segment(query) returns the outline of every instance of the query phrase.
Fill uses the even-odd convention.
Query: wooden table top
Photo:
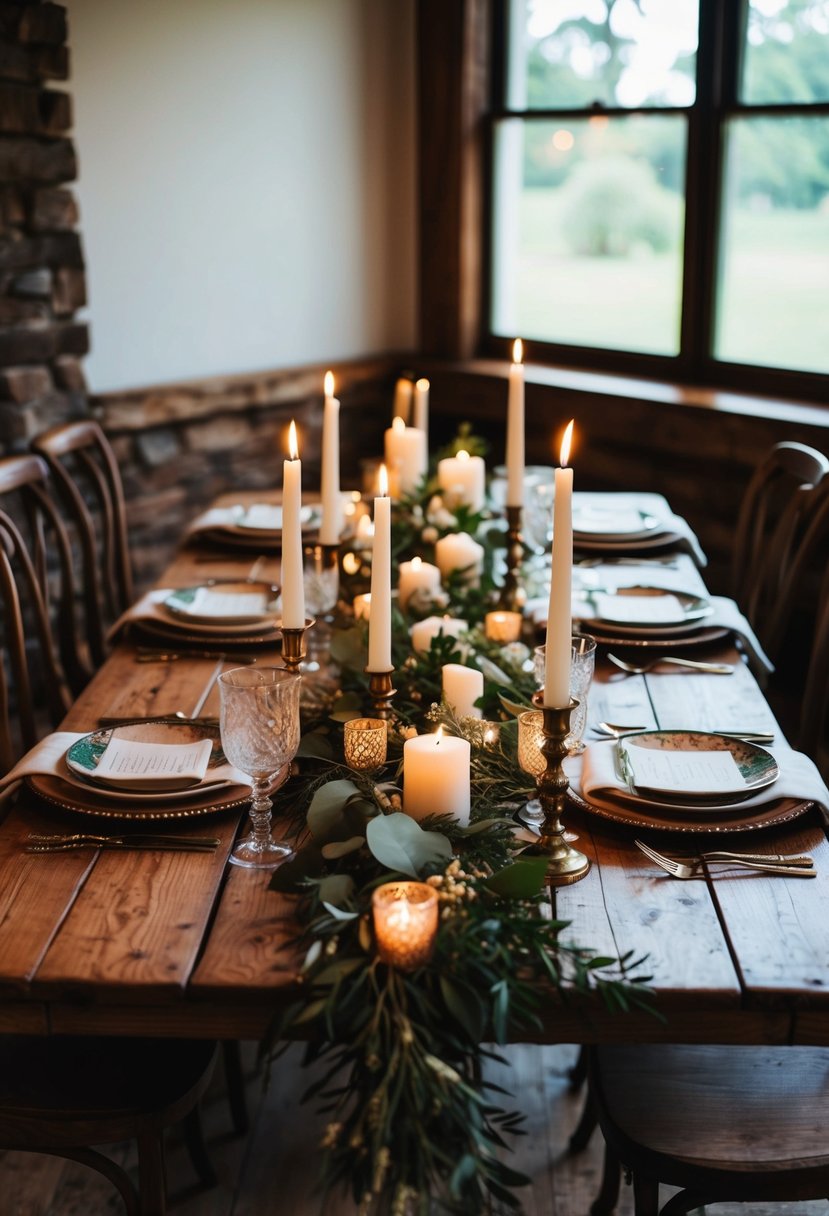
[[[243,811],[197,820],[192,832],[217,834],[222,844],[215,854],[91,851],[48,856],[24,854],[22,844],[31,830],[67,830],[67,817],[50,813],[24,793],[0,826],[0,1032],[130,1034],[248,1038],[261,1035],[279,1001],[294,985],[293,958],[286,945],[295,929],[290,898],[268,890],[269,875],[225,864]],[[594,864],[584,881],[554,892],[555,914],[571,922],[564,936],[610,954],[647,954],[657,1006],[663,1015],[605,1013],[598,999],[565,1005],[550,999],[543,1037],[551,1041],[688,1041],[829,1044],[829,845],[816,813],[751,837],[751,844],[813,853],[820,873],[816,881],[767,877],[759,873],[679,882],[660,873],[634,848],[632,829],[574,811],[568,821]],[[715,705],[718,728],[773,720],[754,678],[727,644],[721,655],[739,664],[734,677],[689,674],[625,677],[600,661],[591,697],[590,719],[675,725],[676,704],[682,704],[683,725],[706,727]],[[170,662],[138,663],[134,646],[122,643],[76,702],[63,724],[68,731],[94,729],[100,715],[151,715],[193,711],[208,693],[200,712],[218,713],[217,674],[226,664],[193,656]],[[258,555],[234,557],[192,548],[182,551],[159,581],[159,586],[186,586],[212,576],[246,577]],[[277,561],[258,561],[256,577],[278,579]],[[260,662],[275,661],[277,652],[263,651]]]

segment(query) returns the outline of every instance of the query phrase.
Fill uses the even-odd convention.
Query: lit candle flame
[[[569,461],[571,444],[574,424],[574,420],[571,420],[565,430],[560,451],[560,463],[562,467],[566,467]]]
[[[403,432],[406,428],[406,424],[403,418],[398,415],[392,420],[392,429],[397,432]]]
[[[513,352],[512,357],[513,363],[519,364],[523,362],[523,343],[520,338],[516,338],[513,344]]]
[[[324,393],[327,398],[330,398],[334,396],[334,379],[333,374],[330,370],[325,373],[324,380]]]
[[[386,497],[389,493],[389,486],[388,471],[384,462],[380,467],[378,475],[378,491],[380,497]]]
[[[298,443],[296,423],[292,419],[289,429],[289,453],[291,461],[299,458]]]
[[[462,449],[457,452],[456,457],[460,462],[465,462],[470,460],[470,455],[468,451]]]
[[[443,735],[443,727],[444,726],[440,725],[437,731],[435,736],[436,740],[436,745],[439,745],[441,743]]]
[[[412,558],[411,565],[411,570],[419,570],[422,565],[422,559],[417,555]]]
[[[416,383],[416,389],[422,392],[428,391],[430,387],[430,383],[428,379],[424,378],[419,378]]]

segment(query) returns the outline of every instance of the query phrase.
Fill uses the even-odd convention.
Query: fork
[[[669,664],[688,668],[711,674],[726,675],[733,674],[734,669],[732,665],[691,660],[679,657],[663,656],[653,659],[643,664],[635,665],[627,662],[608,652],[607,659],[627,674],[642,675],[647,673],[660,664]]]
[[[722,858],[722,864],[763,872],[795,877],[810,878],[817,876],[811,858],[785,858],[778,862],[774,859],[782,855],[770,855],[764,862],[749,860],[745,857],[723,858],[721,854],[704,854],[689,863],[670,858],[657,852],[639,840],[635,840],[636,846],[653,862],[673,877],[684,880],[701,877],[699,872],[704,864],[718,861]]]
[[[137,834],[126,836],[106,836],[87,833],[63,834],[48,834],[30,833],[24,851],[41,853],[50,852],[60,852],[88,847],[126,849],[137,848],[206,852],[215,850],[219,844],[218,838],[177,836],[173,835]]]

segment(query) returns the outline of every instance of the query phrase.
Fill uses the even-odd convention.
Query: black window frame
[[[493,0],[491,42],[490,107],[486,115],[486,167],[483,281],[484,350],[505,358],[514,335],[495,334],[492,328],[494,153],[497,124],[508,119],[530,122],[609,116],[685,114],[688,125],[685,185],[686,207],[679,353],[674,357],[542,341],[523,335],[527,359],[596,371],[812,401],[829,405],[829,375],[726,361],[713,356],[721,188],[724,163],[724,134],[729,120],[743,116],[829,114],[829,102],[770,104],[743,103],[736,96],[749,0],[700,0],[696,100],[688,107],[614,107],[596,103],[587,108],[511,109],[506,103],[509,0]],[[827,292],[827,329],[829,333],[829,288]]]

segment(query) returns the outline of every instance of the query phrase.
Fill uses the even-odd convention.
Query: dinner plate
[[[76,784],[73,778],[79,780],[83,787],[90,785],[105,793],[108,798],[127,802],[144,801],[178,801],[196,796],[210,795],[233,784],[226,780],[218,782],[210,780],[209,771],[227,763],[221,745],[219,727],[204,723],[155,720],[96,730],[73,743],[67,751],[65,759],[69,784]],[[113,736],[134,742],[166,744],[190,744],[208,738],[213,743],[205,781],[185,789],[132,790],[110,786],[96,780],[96,769],[109,743]]]
[[[566,795],[573,806],[589,814],[631,827],[686,834],[728,835],[751,832],[783,824],[802,816],[814,807],[814,802],[788,798],[773,799],[761,807],[745,808],[741,811],[738,804],[731,812],[716,816],[702,816],[696,812],[687,813],[673,809],[669,810],[662,804],[641,805],[641,800],[634,800],[638,805],[632,806],[627,803],[617,803],[610,800],[588,800],[571,788]]]
[[[208,624],[214,627],[224,625],[248,625],[252,627],[264,623],[272,624],[278,617],[278,597],[280,588],[272,583],[243,580],[210,580],[204,583],[172,591],[163,602],[164,609],[188,623]]]
[[[283,508],[281,504],[261,504],[251,504],[229,527],[250,531],[281,534],[283,526]],[[300,510],[300,525],[303,530],[319,527],[321,515],[319,506],[303,504]]]
[[[587,633],[599,643],[616,648],[657,649],[665,650],[666,642],[664,633],[657,636],[603,633],[595,628],[586,629],[582,631]],[[719,625],[699,628],[695,627],[688,631],[684,631],[670,637],[670,651],[692,648],[709,644],[729,636],[732,631]],[[573,621],[574,632],[578,633],[585,622]]]
[[[606,609],[614,606],[609,601],[619,600],[618,613],[581,618],[588,624],[594,624],[620,632],[630,632],[635,635],[670,634],[686,632],[697,627],[698,623],[713,612],[713,607],[707,597],[688,592],[643,585],[619,587],[613,593],[590,593],[589,587],[581,594],[594,609],[597,603]],[[625,600],[641,601],[633,611],[641,612],[641,616],[625,618]],[[654,614],[665,613],[656,620],[646,617],[647,601],[651,602]],[[668,601],[676,601],[676,606]]]
[[[248,785],[236,784],[204,790],[199,797],[193,797],[194,791],[189,791],[190,798],[180,792],[175,799],[143,798],[113,799],[113,791],[90,786],[82,788],[56,775],[29,775],[24,779],[27,786],[41,800],[61,809],[94,817],[131,820],[155,820],[188,818],[227,811],[244,806],[249,801],[251,792]]]
[[[618,749],[630,757],[630,780],[635,790],[634,797],[659,803],[669,803],[671,807],[683,811],[727,812],[734,802],[744,800],[773,785],[779,776],[779,768],[773,755],[758,744],[709,732],[681,730],[654,730],[627,736],[619,741]],[[671,784],[670,773],[660,783],[637,779],[637,754],[650,751],[687,754],[691,756],[703,753],[727,753],[733,758],[734,764],[730,783],[716,793],[700,788],[683,788],[681,784]]]
[[[655,516],[637,508],[619,508],[581,507],[576,503],[573,510],[572,524],[574,536],[587,536],[595,540],[624,538],[628,540],[653,536],[662,526],[662,522]]]
[[[182,649],[191,646],[203,649],[208,641],[211,649],[232,651],[233,647],[247,649],[251,647],[268,646],[277,647],[280,636],[280,630],[270,627],[261,627],[249,630],[236,628],[236,633],[230,625],[225,630],[207,629],[195,625],[189,626],[171,621],[169,625],[165,622],[147,619],[133,622],[132,629],[153,639],[162,639],[166,644]],[[227,657],[232,658],[232,652]]]

